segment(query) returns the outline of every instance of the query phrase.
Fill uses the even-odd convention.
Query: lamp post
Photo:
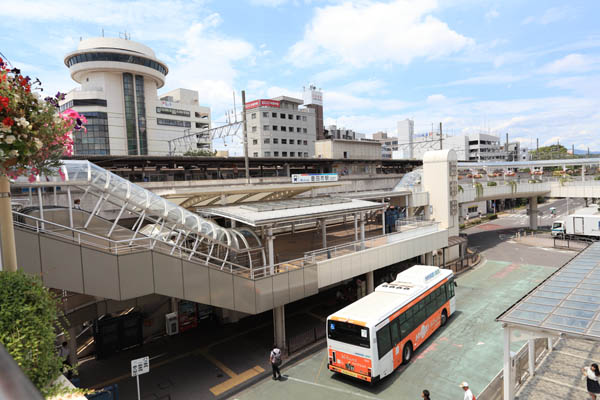
[[[2,270],[15,272],[17,268],[16,247],[15,242],[13,221],[11,203],[10,182],[8,176],[5,174],[0,174],[0,229],[2,248]]]

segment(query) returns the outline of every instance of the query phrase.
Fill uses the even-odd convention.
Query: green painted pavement
[[[487,260],[475,269],[457,278],[457,311],[447,325],[430,338],[415,354],[412,363],[399,369],[376,385],[372,386],[332,373],[327,369],[326,351],[322,350],[299,363],[283,370],[288,379],[283,381],[263,381],[234,397],[243,400],[280,398],[301,400],[332,398],[357,399],[419,399],[422,389],[429,389],[434,399],[462,399],[462,391],[457,385],[464,380],[468,381],[475,393],[479,393],[502,368],[502,330],[500,324],[494,321],[497,316],[557,269],[555,267],[539,266]],[[521,344],[517,342],[512,350],[517,350]]]

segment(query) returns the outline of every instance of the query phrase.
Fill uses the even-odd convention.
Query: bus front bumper
[[[368,376],[351,371],[331,365],[328,365],[329,370],[347,375],[351,376],[358,379],[368,382],[372,382],[372,378]]]

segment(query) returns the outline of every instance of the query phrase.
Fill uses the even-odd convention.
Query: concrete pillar
[[[537,197],[533,197],[529,198],[529,206],[528,204],[529,209],[530,225],[530,229],[535,230],[537,230],[538,226],[538,220]]]
[[[290,168],[289,164],[285,163],[287,164],[284,164],[285,176],[289,177],[291,176],[290,173]]]
[[[531,377],[535,374],[535,340],[533,339],[529,339],[528,342],[528,361],[529,373]]]
[[[237,221],[233,219],[230,220],[231,224],[231,228],[235,228],[236,227],[236,223]]]
[[[355,241],[358,241],[358,214],[354,214],[353,218],[354,222],[354,229],[355,237]]]
[[[365,247],[365,214],[361,214],[360,221],[360,233],[361,249],[364,249]]]
[[[274,263],[275,265],[274,254],[273,231],[272,227],[269,227],[267,231],[267,239],[268,257],[270,273],[272,276],[274,273]]]
[[[585,181],[585,167],[583,164],[581,167],[581,180],[584,181]]]
[[[325,219],[320,219],[321,227],[322,244],[322,248],[326,248],[327,246],[327,239],[326,235],[327,235],[326,227],[326,223]]]
[[[170,300],[170,306],[171,312],[178,312],[178,301],[176,298],[172,297]]]
[[[514,374],[512,366],[512,360],[510,348],[511,341],[510,338],[510,328],[505,326],[503,330],[504,342],[504,367],[503,371],[504,383],[504,395],[503,400],[514,400]]]
[[[286,343],[285,320],[285,311],[284,306],[281,306],[273,308],[273,314],[274,336],[274,342],[278,348],[282,349],[282,350],[286,348]]]
[[[77,366],[76,365],[78,361],[77,350],[76,335],[76,331],[75,327],[70,327],[68,330],[69,340],[66,342],[68,342],[69,354],[69,362],[70,362],[72,366]]]
[[[430,205],[426,205],[425,207],[424,205],[424,216],[425,220],[429,220],[431,217],[431,207]]]
[[[385,213],[385,209],[382,209],[382,234],[385,235],[386,233],[386,228]]]
[[[373,293],[374,289],[374,272],[372,271],[368,272],[367,272],[366,276],[367,288],[367,294]]]
[[[433,265],[433,253],[431,252],[429,252],[425,254],[425,264],[428,265]]]

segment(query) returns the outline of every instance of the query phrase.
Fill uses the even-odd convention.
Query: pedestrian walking
[[[469,388],[469,384],[467,382],[463,381],[464,382],[461,382],[460,386],[464,391],[464,396],[463,400],[476,400],[476,399],[472,392]]]
[[[600,376],[600,372],[598,364],[594,363],[590,365],[592,366],[582,368],[583,375],[586,377],[587,385],[587,389],[591,399],[595,400],[600,392],[600,386],[599,382]]]
[[[422,393],[421,397],[425,400],[431,400],[430,397],[430,392],[426,389],[422,391]]]
[[[273,376],[273,380],[281,379],[281,375],[279,367],[280,367],[282,363],[282,360],[281,355],[282,357],[281,350],[275,345],[273,345],[273,347],[270,353],[270,358],[269,358],[272,368]]]

